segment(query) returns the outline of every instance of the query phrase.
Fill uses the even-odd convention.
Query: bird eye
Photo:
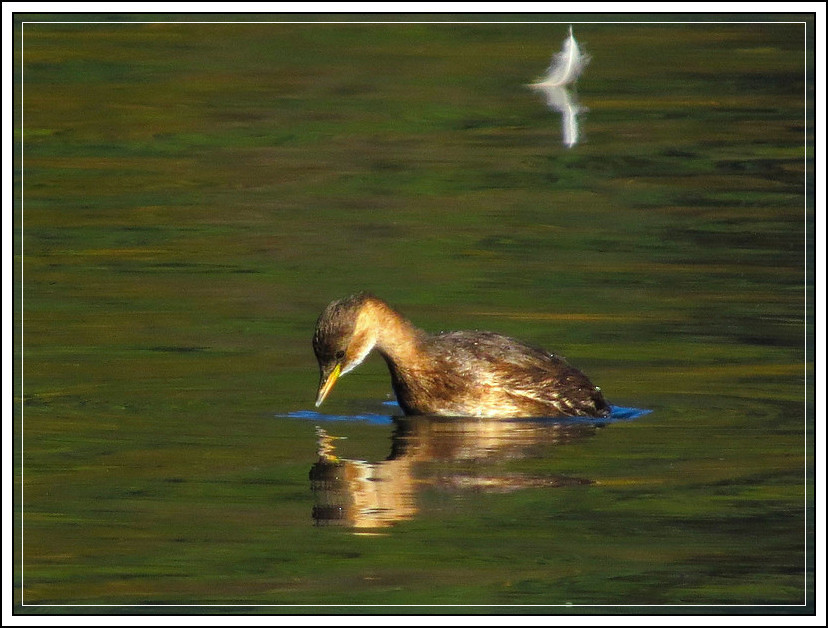
[[[345,352],[342,350],[340,350],[336,352],[335,357],[337,360],[341,360],[345,356]]]

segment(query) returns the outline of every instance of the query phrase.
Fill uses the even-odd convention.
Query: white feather
[[[585,107],[581,106],[577,99],[566,88],[547,85],[538,85],[533,86],[538,90],[545,94],[548,108],[558,111],[562,117],[562,138],[564,146],[571,147],[578,143],[579,139],[579,133],[577,116],[587,110]]]
[[[588,63],[590,58],[581,51],[574,37],[572,26],[570,26],[568,39],[564,40],[562,50],[554,56],[545,76],[534,84],[543,86],[558,87],[570,84],[576,81]]]

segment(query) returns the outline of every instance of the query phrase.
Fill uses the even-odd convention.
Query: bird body
[[[560,357],[501,334],[477,331],[457,331],[431,335],[417,328],[383,301],[366,292],[330,303],[318,319],[313,341],[314,350],[320,367],[320,382],[316,405],[321,405],[339,377],[358,366],[375,347],[387,363],[397,401],[405,413],[450,416],[497,417],[605,416],[609,414],[609,406],[600,391],[584,374]]]

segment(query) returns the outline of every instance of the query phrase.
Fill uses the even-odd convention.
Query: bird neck
[[[374,345],[386,360],[396,365],[415,364],[421,359],[421,346],[426,334],[415,326],[384,302],[375,298],[370,298],[363,306],[359,313],[356,326],[356,334],[365,333],[371,336],[374,341]]]

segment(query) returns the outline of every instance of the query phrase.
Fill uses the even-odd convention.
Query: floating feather
[[[589,61],[589,56],[582,53],[574,36],[571,24],[569,30],[569,37],[564,41],[562,50],[554,56],[545,76],[533,85],[559,87],[570,84],[577,80]]]

